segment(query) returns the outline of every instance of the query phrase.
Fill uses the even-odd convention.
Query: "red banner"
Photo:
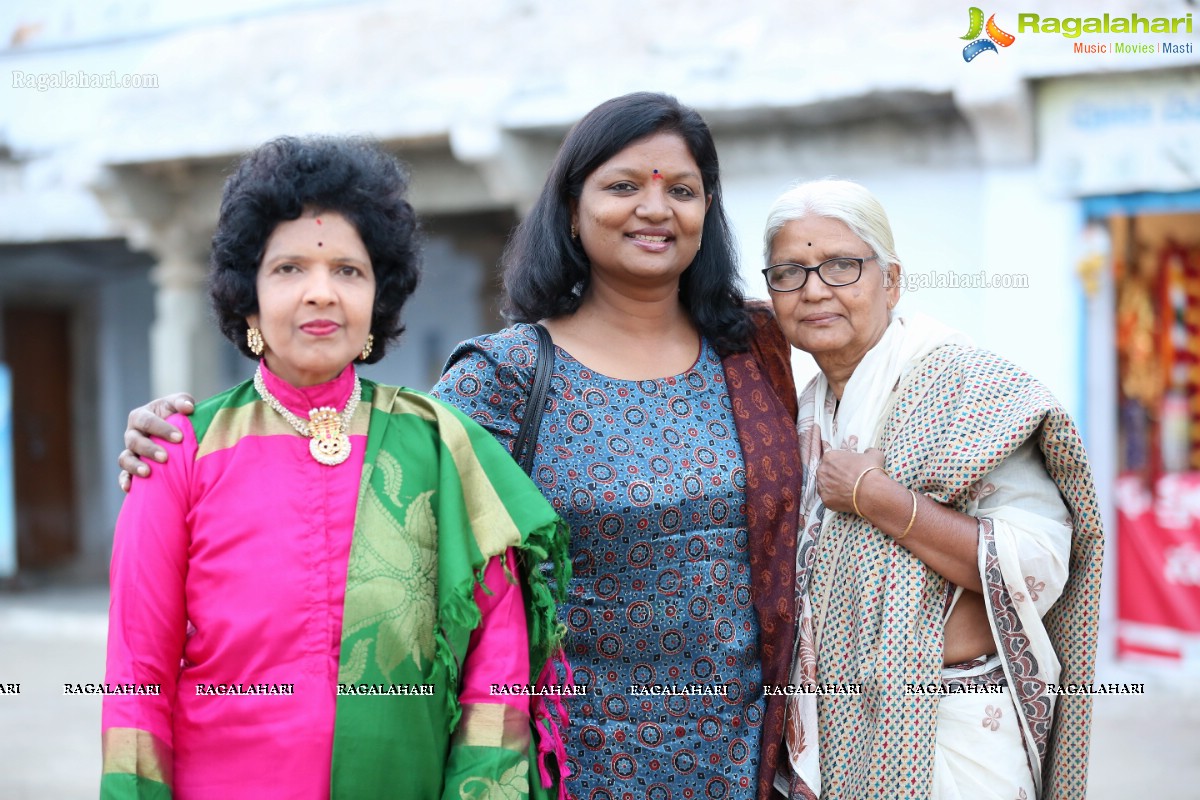
[[[1200,635],[1200,472],[1167,474],[1161,477],[1151,494],[1139,475],[1123,475],[1117,481],[1118,543],[1118,619],[1120,624],[1119,653],[1182,660]]]

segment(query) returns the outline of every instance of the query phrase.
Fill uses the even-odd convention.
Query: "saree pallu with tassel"
[[[559,648],[561,636],[552,589],[540,565],[551,562],[555,587],[568,585],[567,529],[525,474],[493,437],[458,411],[423,395],[377,386],[346,590],[339,685],[434,685],[434,695],[416,711],[407,698],[352,695],[339,696],[332,764],[333,796],[347,798],[404,796],[516,800],[537,791],[536,748],[529,717],[501,701],[460,703],[458,689],[469,637],[481,620],[472,594],[489,559],[513,547],[519,551],[527,614],[532,683]],[[398,543],[416,539],[415,551]]]

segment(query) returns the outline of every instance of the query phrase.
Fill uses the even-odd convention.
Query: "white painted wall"
[[[1084,409],[1098,388],[1083,388],[1083,300],[1074,274],[1077,200],[1049,185],[1040,164],[983,161],[976,118],[969,129],[954,105],[956,97],[987,97],[986,89],[1084,74],[1130,87],[1129,72],[1198,68],[1200,55],[1164,61],[1081,58],[1062,37],[1024,37],[1008,52],[964,64],[960,54],[967,7],[956,0],[903,0],[891,4],[854,0],[836,6],[780,0],[733,5],[722,0],[620,0],[596,5],[546,0],[425,0],[401,3],[322,0],[216,0],[202,4],[150,3],[143,0],[18,0],[0,6],[0,119],[0,244],[94,239],[126,233],[98,203],[91,189],[105,166],[156,161],[161,184],[187,180],[169,164],[204,157],[226,159],[279,133],[365,132],[409,147],[417,166],[413,200],[425,212],[449,214],[514,207],[518,210],[545,173],[542,141],[533,155],[503,150],[506,135],[556,137],[597,102],[626,91],[667,90],[699,108],[714,125],[722,160],[728,211],[737,235],[748,292],[762,296],[761,226],[772,199],[797,180],[835,175],[862,181],[880,197],[890,214],[901,258],[910,274],[944,271],[1028,274],[1028,289],[925,289],[906,292],[899,308],[930,313],[1022,366],[1049,385],[1072,413],[1087,417],[1089,444],[1106,464],[1112,422]],[[111,282],[96,293],[96,439],[84,468],[85,546],[92,559],[120,504],[111,468],[128,408],[149,397],[148,283]],[[436,238],[427,247],[425,281],[407,308],[408,331],[394,356],[366,373],[381,380],[428,389],[432,369],[457,341],[480,333],[479,281],[491,278],[491,265]],[[10,73],[80,71],[155,74],[159,89],[46,91],[12,88]],[[1187,0],[1111,0],[1105,12],[1174,15],[1195,11]],[[221,359],[222,387],[248,374],[249,363],[226,348]],[[1084,13],[1075,0],[1042,0],[1042,14]],[[1104,329],[1103,308],[1093,301],[1090,337]],[[797,358],[802,377],[813,372],[811,359]],[[1056,134],[1042,128],[1039,148]]]

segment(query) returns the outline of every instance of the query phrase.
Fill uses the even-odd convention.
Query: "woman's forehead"
[[[783,225],[772,241],[772,252],[786,251],[804,253],[823,253],[835,251],[840,255],[858,255],[857,250],[865,247],[865,242],[843,222],[834,218],[810,215],[789,221]]]
[[[644,166],[648,169],[657,168],[664,171],[668,166],[675,171],[681,168],[700,174],[700,169],[687,143],[680,134],[670,131],[660,131],[630,142],[596,167],[596,171],[634,165]]]

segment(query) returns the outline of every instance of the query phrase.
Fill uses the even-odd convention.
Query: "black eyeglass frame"
[[[769,266],[761,270],[769,289],[776,292],[785,293],[800,290],[807,284],[810,274],[815,272],[820,280],[828,286],[835,288],[852,285],[862,277],[862,269],[865,262],[877,259],[878,255],[874,255],[867,257],[855,257],[841,256],[827,259],[815,266],[810,267],[792,262],[783,262]],[[857,263],[859,270],[854,279],[845,283],[836,284],[830,283],[819,271],[825,265],[835,261],[852,261]],[[788,289],[778,289],[772,286],[769,274],[771,270],[782,266],[789,266],[798,268],[804,271],[805,275],[804,279],[798,286]]]

